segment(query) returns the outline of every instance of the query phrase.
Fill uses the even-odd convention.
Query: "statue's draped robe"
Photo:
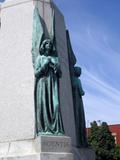
[[[83,92],[81,82],[78,77],[74,77],[72,80],[73,94],[74,110],[75,117],[76,127],[77,143],[78,147],[82,147],[80,146],[85,147],[87,145],[86,134],[85,116],[84,112],[84,108],[83,104],[82,95],[84,95],[84,90]]]
[[[35,94],[35,99],[36,105],[35,103],[36,123],[36,128],[37,134],[62,134],[64,133],[63,128],[60,111],[59,104],[59,90],[58,92],[59,86],[59,77],[56,73],[55,75],[53,68],[48,65],[49,58],[51,61],[53,65],[58,64],[58,57],[43,56],[39,55],[36,60],[34,68],[35,70],[36,81]]]

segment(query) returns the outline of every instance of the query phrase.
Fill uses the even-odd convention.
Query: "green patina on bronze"
[[[81,68],[79,67],[74,67],[74,76],[72,78],[72,85],[73,95],[74,111],[75,117],[76,129],[76,133],[77,143],[78,147],[85,147],[87,146],[86,131],[85,118],[84,109],[82,97],[85,94],[82,88],[82,85],[80,80],[79,77],[81,74]]]
[[[63,135],[64,133],[63,125],[59,106],[59,79],[61,76],[61,72],[60,67],[59,60],[55,51],[55,48],[52,40],[50,39],[45,39],[45,37],[43,41],[43,30],[40,18],[38,9],[36,8],[35,7],[34,16],[33,39],[32,56],[33,54],[33,62],[35,77],[35,111],[36,127],[36,131],[37,135],[45,134],[47,135],[51,134],[56,135]]]
[[[33,27],[32,42],[32,54],[33,66],[34,64],[36,59],[39,54],[40,45],[44,37],[44,33],[41,21],[41,16],[40,18],[39,12],[37,8],[38,7],[35,7],[33,17]]]

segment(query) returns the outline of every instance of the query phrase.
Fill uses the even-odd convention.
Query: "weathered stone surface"
[[[38,158],[42,160],[73,160],[73,154],[70,153],[71,149],[71,141],[69,137],[61,136],[40,136],[42,137],[38,137],[35,139],[23,141],[17,141],[5,143],[0,143],[0,160],[3,159],[11,159],[15,160],[19,158],[19,159],[26,160],[29,158],[31,160],[33,159],[37,160]]]
[[[1,18],[0,41],[0,63],[1,61],[0,70],[0,126],[0,142],[25,139],[30,139],[34,137],[34,123],[35,125],[34,116],[34,96],[33,98],[34,91],[34,76],[33,72],[31,56],[32,36],[32,31],[33,9],[33,2],[25,0],[10,0],[3,3],[1,11]]]
[[[92,149],[88,148],[77,148],[73,147],[72,150],[73,148],[74,156],[75,160],[95,160],[95,153]]]
[[[17,156],[13,156],[7,157],[9,156],[1,157],[0,155],[0,160],[40,160],[40,154],[30,154],[32,155],[27,155]]]
[[[73,160],[73,155],[70,153],[61,153],[63,154],[57,153],[39,153],[41,154],[36,153],[36,154],[27,155],[19,156],[3,157],[5,158],[1,157],[0,156],[0,160]]]
[[[71,139],[69,137],[63,136],[43,136],[36,138],[35,142],[36,150],[36,151],[40,152],[38,151],[45,152],[67,152],[67,153],[71,152]]]
[[[27,155],[35,153],[34,142],[34,140],[27,140],[29,141],[25,140],[27,141],[17,141],[2,143],[0,143],[0,157],[7,157],[16,156],[20,156]]]
[[[61,154],[57,153],[59,154],[53,153],[43,153],[42,155],[41,153],[41,158],[40,156],[41,160],[73,160],[73,155],[70,153],[63,153]]]

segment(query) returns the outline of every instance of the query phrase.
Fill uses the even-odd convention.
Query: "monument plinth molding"
[[[71,149],[71,142],[70,138],[63,136],[41,136],[34,139],[21,141],[13,141],[4,143],[0,143],[0,159],[2,160],[3,158],[8,159],[20,159],[25,160],[23,159],[29,160],[33,159],[38,160],[36,159],[47,160],[60,160],[61,158],[65,160],[73,160],[73,155],[70,153]]]

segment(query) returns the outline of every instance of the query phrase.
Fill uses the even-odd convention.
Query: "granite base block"
[[[73,160],[73,154],[71,153],[59,153],[55,152],[57,153],[45,153],[40,155],[40,160]]]
[[[38,154],[32,154],[30,155],[26,155],[22,156],[24,155],[20,156],[10,156],[0,157],[0,160],[40,160],[40,155]]]
[[[72,148],[72,150],[74,154],[74,160],[95,160],[95,153],[92,149],[88,148],[74,148],[76,147]]]
[[[73,155],[71,152],[71,140],[69,137],[63,136],[41,136],[31,140],[18,141],[12,142],[0,143],[0,160],[38,160],[73,160]]]
[[[39,151],[43,152],[61,152],[70,153],[71,149],[71,139],[70,137],[62,136],[42,136],[37,138],[36,138],[34,142],[35,149],[38,153]]]

